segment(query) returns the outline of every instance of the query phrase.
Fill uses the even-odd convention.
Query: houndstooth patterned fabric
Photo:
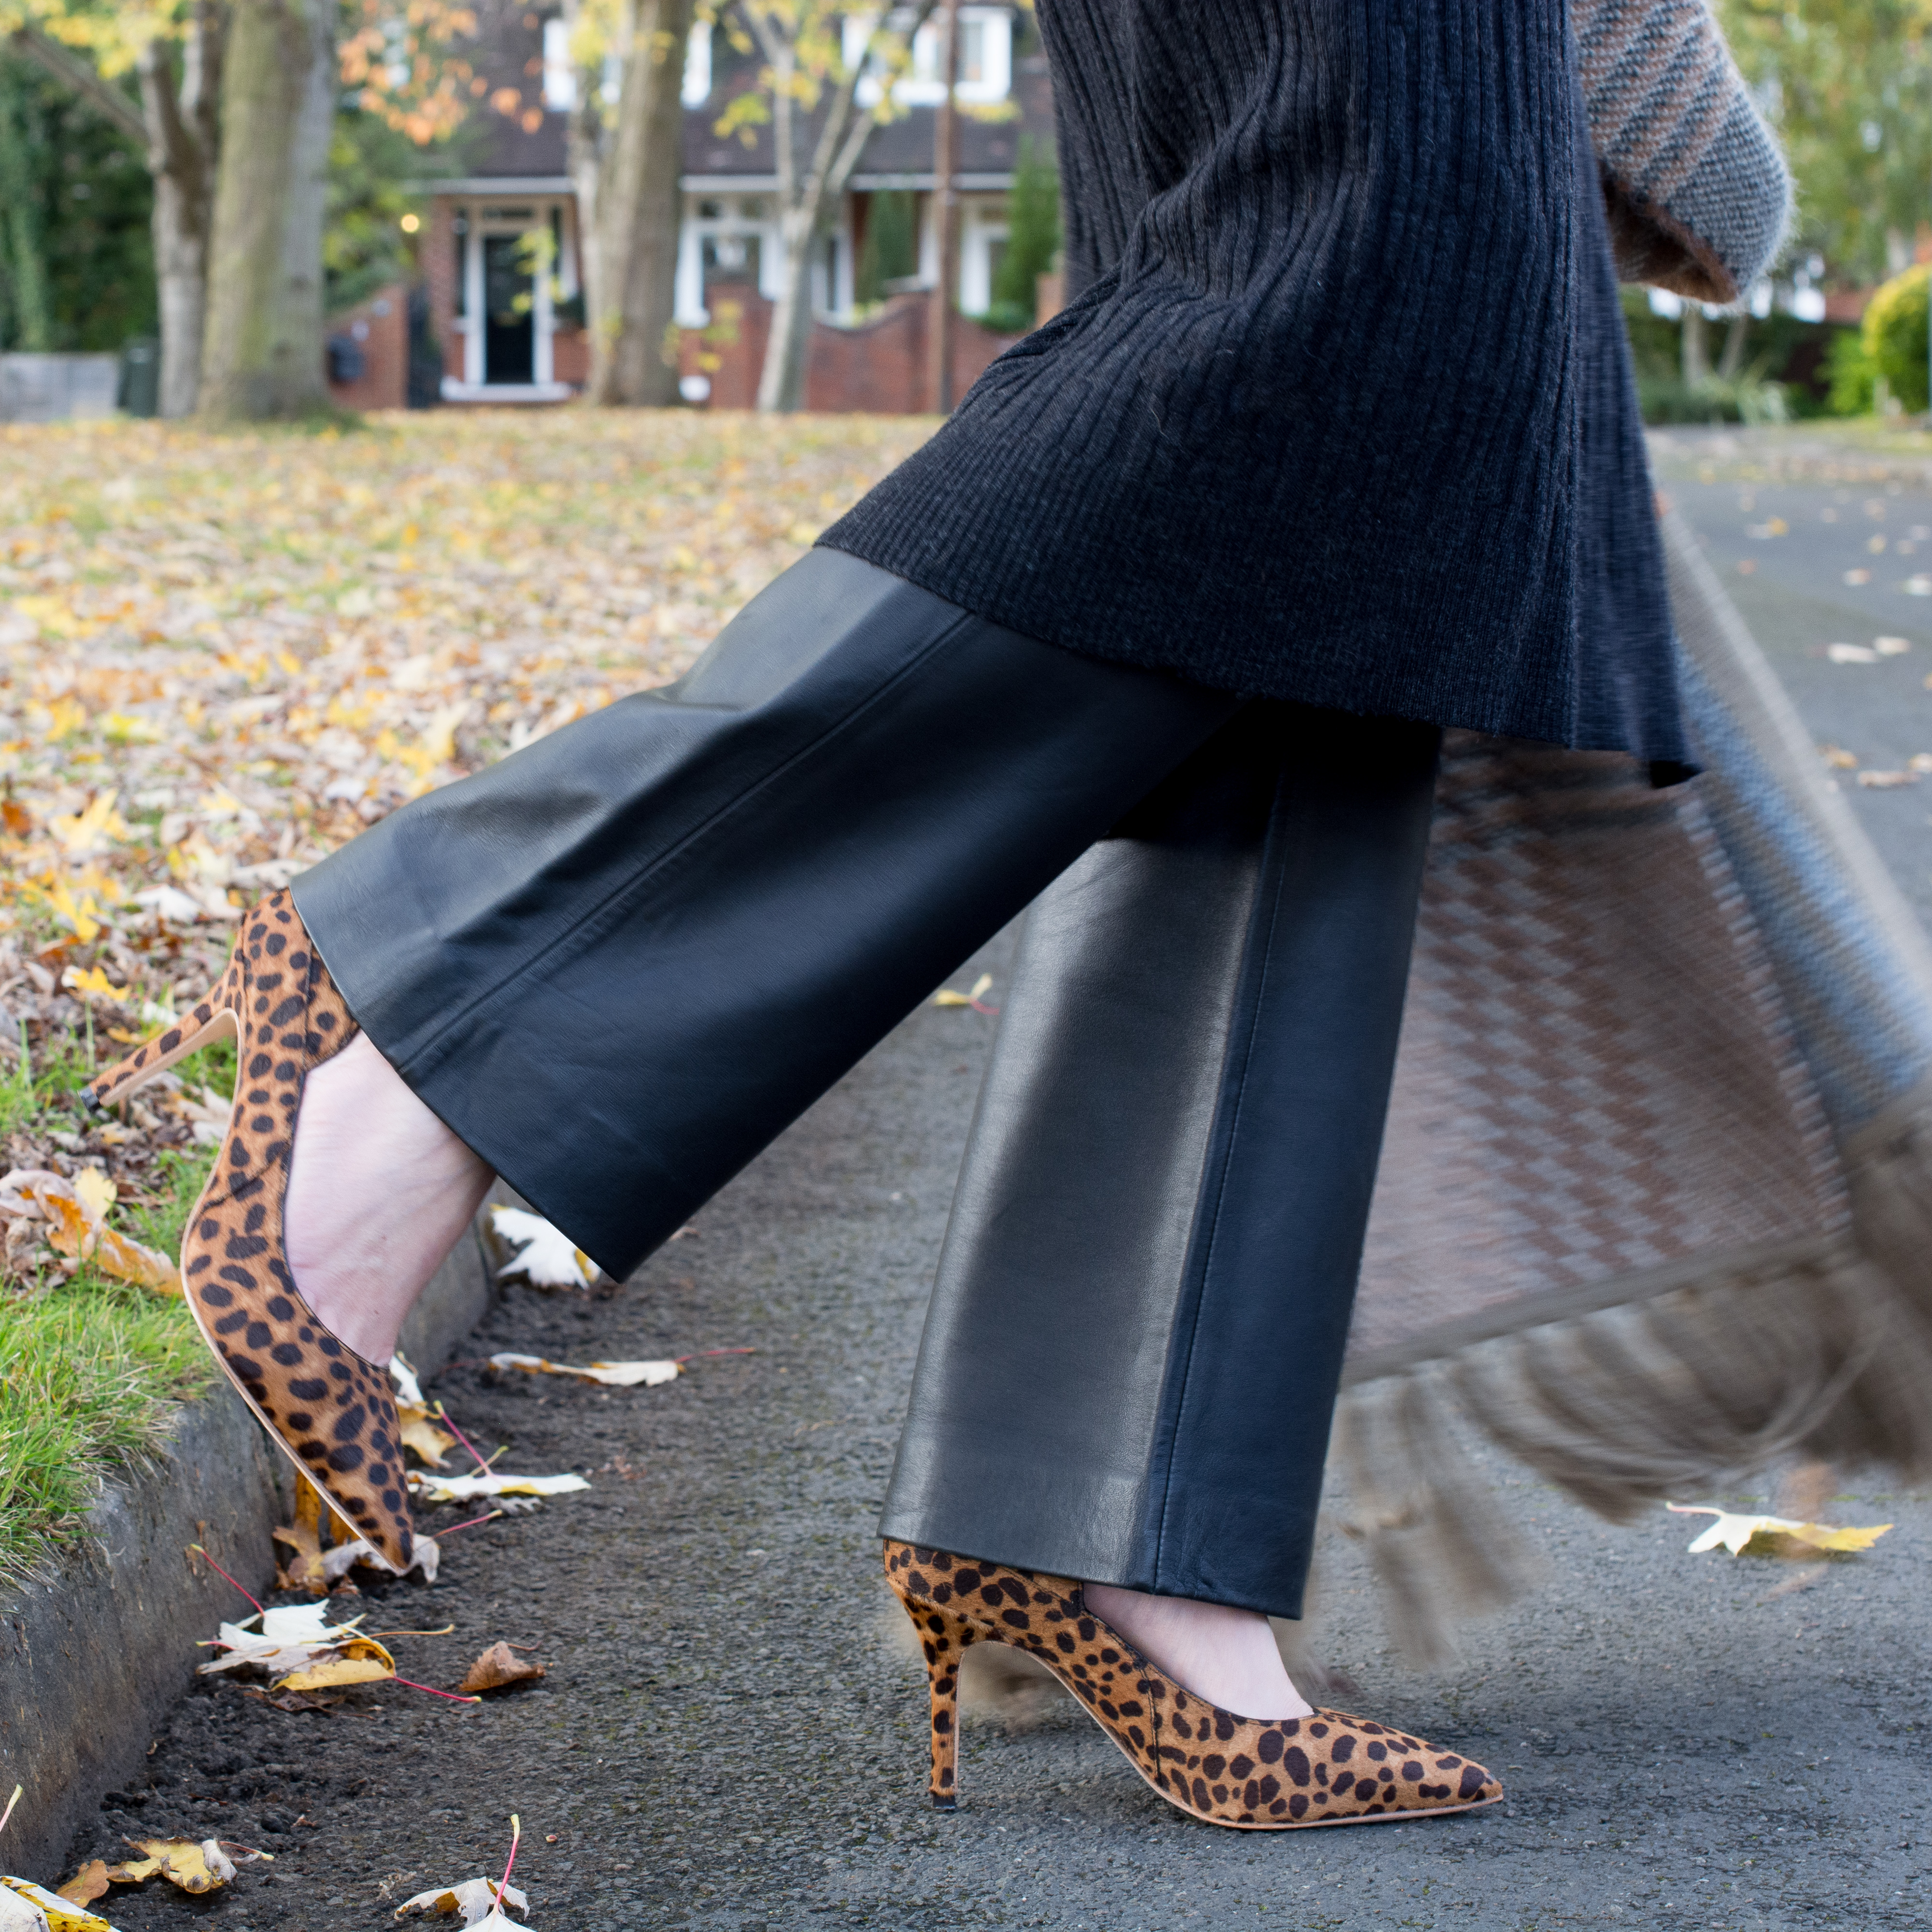
[[[1757,112],[1706,0],[1575,0],[1571,10],[1582,85],[1594,146],[1605,172],[1613,244],[1624,280],[1658,282],[1707,301],[1732,302],[1767,268],[1780,248],[1792,214],[1792,184],[1774,137]]]

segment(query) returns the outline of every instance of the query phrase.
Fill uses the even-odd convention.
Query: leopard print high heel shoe
[[[220,986],[189,1016],[89,1082],[86,1099],[96,1109],[113,1105],[187,1054],[225,1036],[238,1040],[237,1076],[231,1120],[218,1158],[184,1234],[181,1258],[184,1296],[202,1336],[240,1394],[293,1465],[323,1492],[343,1520],[398,1573],[408,1566],[414,1550],[397,1414],[386,1367],[364,1360],[317,1319],[296,1287],[284,1252],[282,1220],[297,1117],[307,1075],[348,1045],[358,1030],[284,890],[248,914]]]
[[[1080,1583],[886,1540],[886,1577],[919,1630],[928,1673],[932,1744],[930,1792],[934,1807],[950,1810],[957,1804],[958,1673],[964,1651],[976,1642],[1000,1642],[1032,1654],[1080,1700],[1149,1784],[1174,1806],[1209,1822],[1244,1830],[1290,1829],[1461,1812],[1500,1802],[1501,1784],[1480,1766],[1390,1727],[1325,1709],[1300,1719],[1253,1720],[1216,1708],[1168,1678],[1085,1606]]]

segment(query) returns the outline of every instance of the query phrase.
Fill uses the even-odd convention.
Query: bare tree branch
[[[31,59],[88,101],[125,136],[146,150],[150,134],[140,108],[132,100],[99,74],[86,59],[32,23],[25,23],[8,36],[8,44],[15,52]]]

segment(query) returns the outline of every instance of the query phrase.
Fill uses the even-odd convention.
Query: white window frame
[[[957,100],[968,104],[995,104],[1010,98],[1012,84],[1012,13],[1008,7],[968,4],[958,10],[962,40],[969,26],[982,33],[982,74],[976,81],[962,77],[956,89]],[[895,100],[907,106],[938,106],[946,94],[941,71],[939,23],[929,19],[914,38],[912,69],[898,82]],[[842,55],[848,68],[859,59],[879,18],[877,13],[846,15],[842,25]],[[876,106],[884,93],[881,81],[870,72],[860,82],[856,94],[861,106]]]

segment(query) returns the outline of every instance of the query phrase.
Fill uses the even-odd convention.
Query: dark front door
[[[498,234],[484,237],[484,382],[492,384],[529,384],[534,381],[533,277],[522,236]]]

